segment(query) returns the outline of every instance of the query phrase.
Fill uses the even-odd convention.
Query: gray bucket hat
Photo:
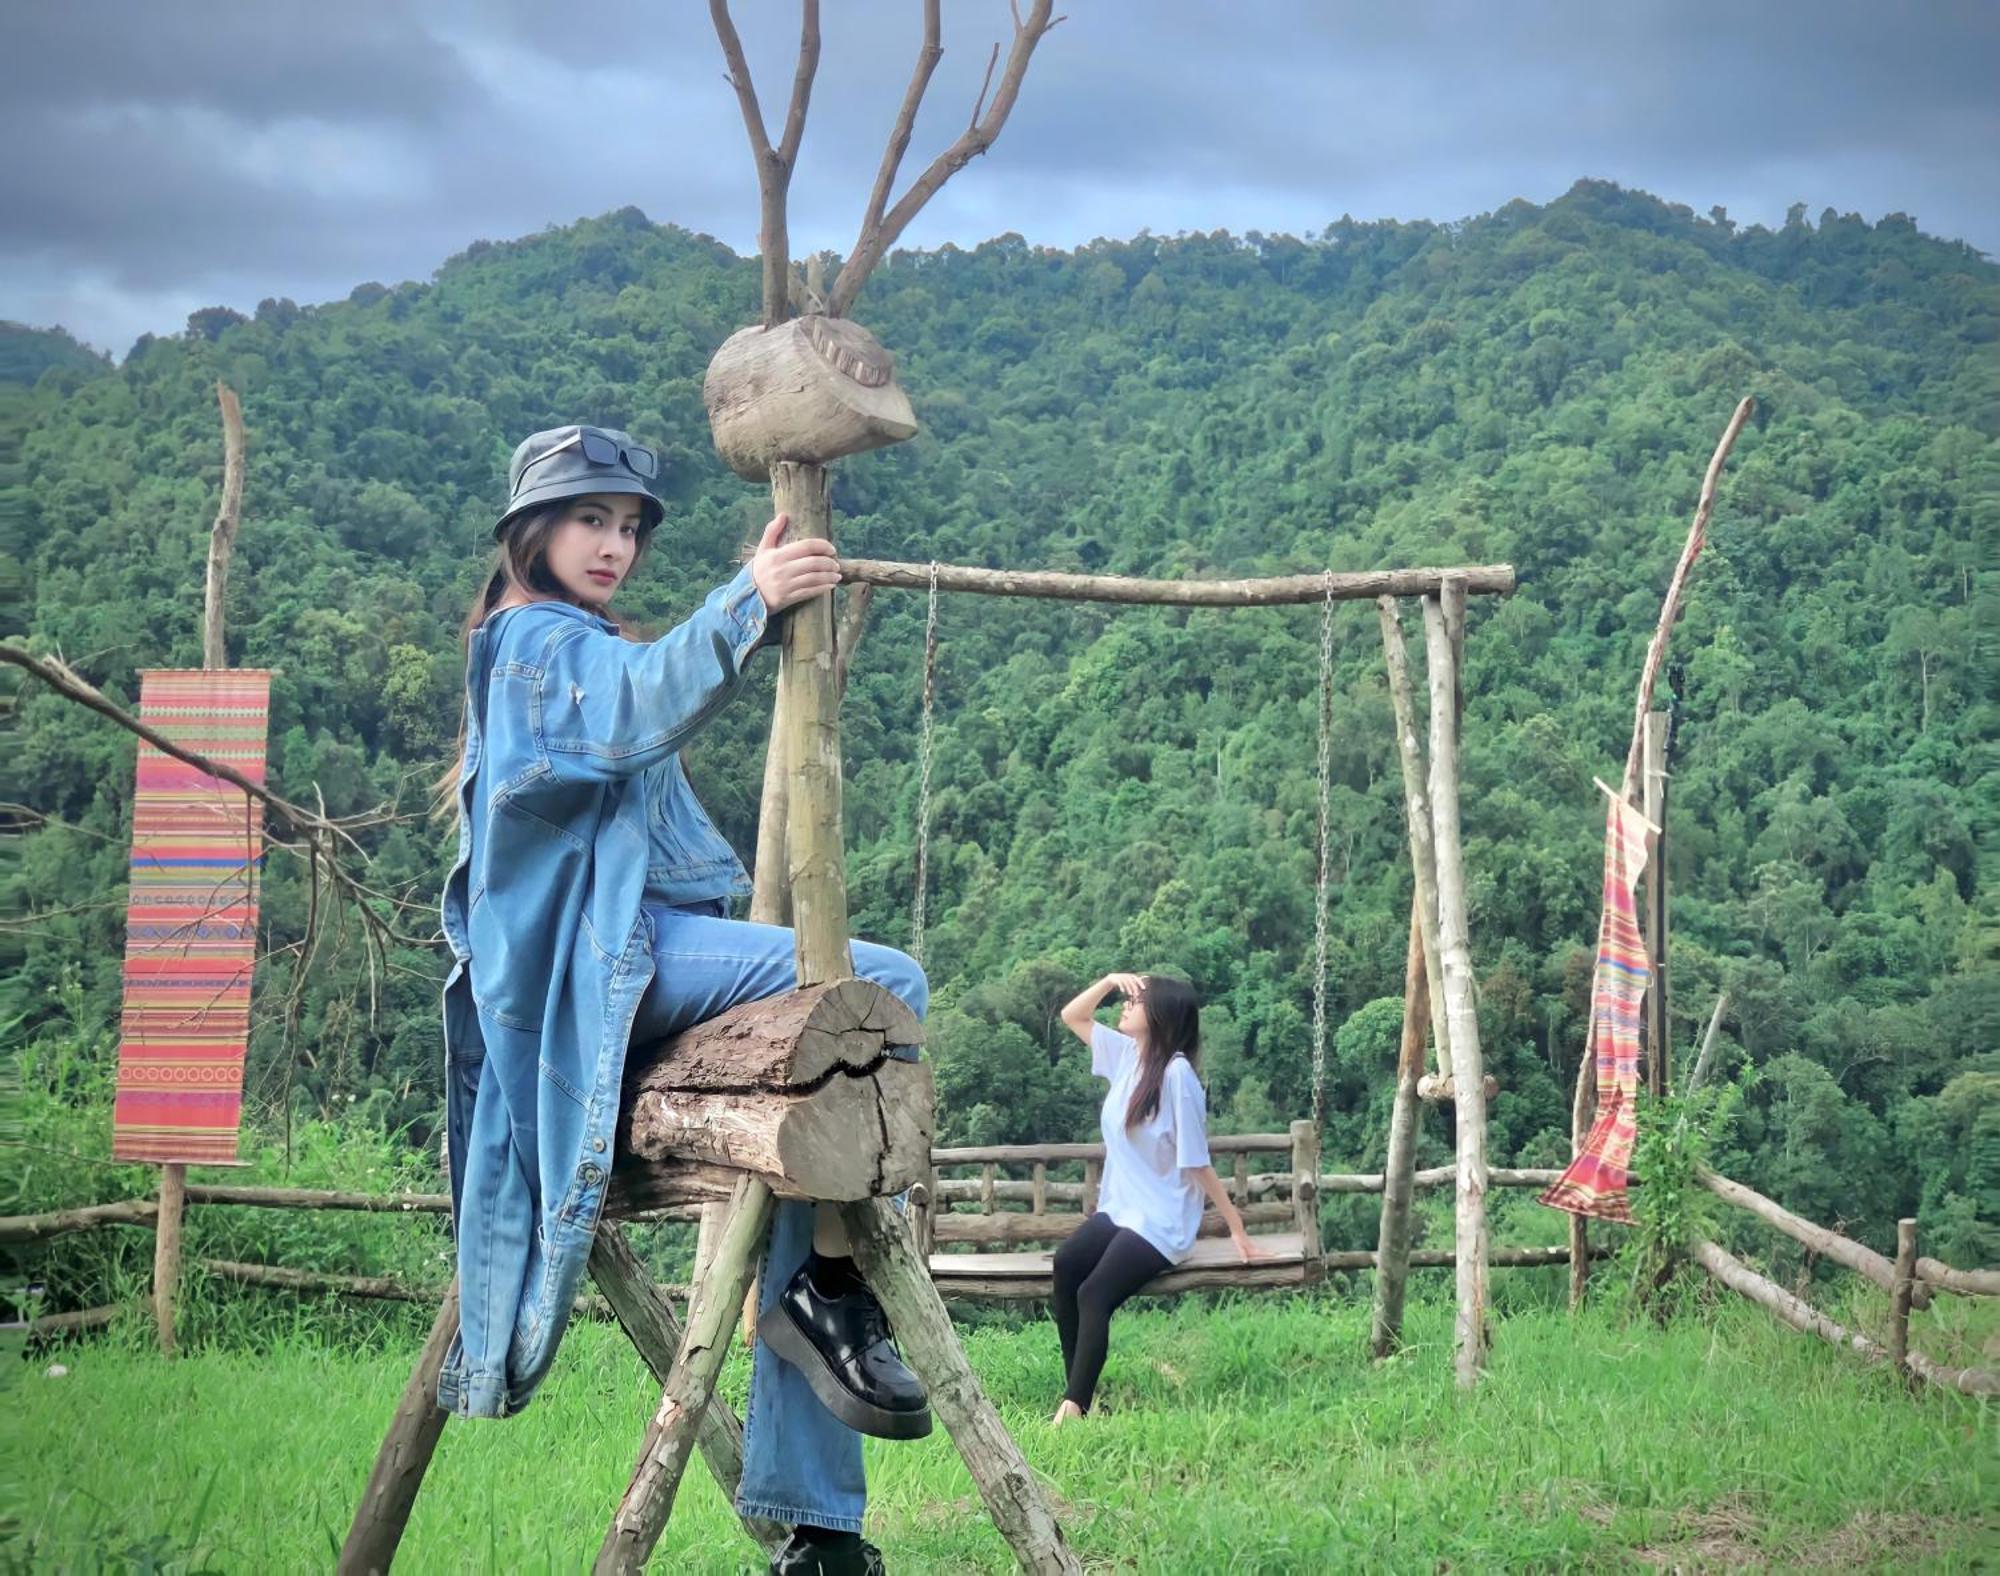
[[[493,530],[497,538],[517,513],[535,506],[595,493],[636,495],[647,501],[646,526],[657,526],[665,508],[650,486],[658,473],[657,455],[622,431],[585,425],[570,425],[534,433],[515,448],[509,467],[509,502]]]

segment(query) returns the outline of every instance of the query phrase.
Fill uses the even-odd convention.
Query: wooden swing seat
[[[1186,1259],[1142,1288],[1138,1296],[1162,1296],[1203,1289],[1300,1287],[1322,1278],[1316,1255],[1309,1261],[1303,1233],[1287,1232],[1252,1236],[1263,1256],[1247,1263],[1240,1260],[1232,1243],[1224,1237],[1202,1237]],[[1052,1252],[932,1253],[927,1261],[939,1293],[948,1298],[988,1300],[1046,1300],[1052,1293]]]

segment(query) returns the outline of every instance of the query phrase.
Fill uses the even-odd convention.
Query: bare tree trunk
[[[1459,817],[1456,669],[1451,632],[1455,616],[1440,604],[1453,601],[1457,619],[1463,619],[1464,583],[1447,578],[1440,600],[1424,602],[1431,695],[1431,787],[1439,893],[1440,947],[1456,1087],[1458,1168],[1456,1212],[1457,1290],[1456,1368],[1458,1384],[1465,1389],[1477,1383],[1486,1347],[1488,1241],[1485,1202],[1487,1188],[1485,1079],[1475,1007]]]
[[[1422,1108],[1416,1088],[1423,1066],[1428,999],[1425,987],[1425,957],[1416,902],[1414,897],[1407,954],[1402,1031],[1384,1177],[1384,1195],[1379,1227],[1372,1315],[1371,1354],[1379,1360],[1400,1347],[1411,1238],[1416,1143]]]

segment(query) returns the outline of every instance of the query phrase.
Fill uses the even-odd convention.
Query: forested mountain
[[[1149,236],[1055,252],[1008,239],[885,261],[856,313],[894,352],[925,429],[913,442],[836,468],[842,545],[855,555],[1178,576],[1511,560],[1521,591],[1471,610],[1463,808],[1496,1157],[1546,1165],[1567,1156],[1567,1092],[1581,1051],[1604,817],[1593,777],[1618,775],[1639,662],[1711,448],[1738,397],[1756,395],[1671,652],[1675,1034],[1685,1048],[1725,987],[1733,1063],[1758,1070],[1728,1164],[1803,1212],[1874,1237],[1919,1206],[1933,1251],[1961,1263],[2000,1261],[2000,992],[1990,846],[1997,811],[1990,562],[2000,523],[2000,269],[1895,217],[1750,229],[1589,182],[1545,207],[1517,203],[1462,225],[1338,222],[1316,237]],[[363,285],[341,304],[206,310],[111,368],[42,334],[0,340],[11,438],[1,548],[27,592],[6,627],[131,703],[137,667],[197,663],[202,568],[222,465],[213,381],[241,391],[251,441],[243,527],[230,588],[231,660],[274,669],[271,767],[279,791],[344,815],[389,798],[411,818],[372,835],[377,884],[436,891],[449,839],[419,811],[456,734],[462,623],[517,437],[569,419],[626,427],[664,452],[669,516],[626,610],[660,630],[716,583],[768,507],[711,454],[699,386],[711,350],[755,312],[755,261],[630,210],[512,243],[474,245],[425,284]],[[1184,970],[1205,992],[1211,1103],[1224,1125],[1260,1127],[1309,1110],[1318,609],[1170,611],[956,598],[944,603],[931,869],[933,1039],[947,1136],[983,1140],[1087,1135],[1097,1099],[1054,1011],[1082,981],[1112,966]],[[0,933],[14,1035],[34,1030],[72,970],[113,1054],[133,739],[30,684],[19,687],[4,797],[30,809],[0,879],[33,926]],[[1336,617],[1328,1160],[1381,1164],[1410,885],[1375,611],[1360,603]],[[291,1058],[280,1051],[290,956],[265,964],[249,1086],[258,1112],[286,1099],[427,1135],[441,1105],[435,953],[405,954],[374,1026],[353,929],[312,967]],[[845,709],[851,880],[857,933],[906,942],[912,893],[923,603],[880,594]],[[699,790],[747,859],[753,839],[770,669],[692,752]],[[274,854],[264,894],[269,950],[300,935],[306,899],[297,863]]]

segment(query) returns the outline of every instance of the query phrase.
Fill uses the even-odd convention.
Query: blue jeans
[[[788,1526],[803,1524],[860,1532],[866,1496],[861,1437],[827,1411],[799,1370],[770,1352],[762,1340],[755,1341],[737,1511]],[[783,994],[796,986],[792,930],[720,918],[718,904],[668,908],[646,905],[654,930],[654,980],[639,1004],[634,1041],[665,1037],[747,1001]],[[777,1205],[759,1279],[759,1315],[769,1310],[811,1249],[814,1207],[782,1199]],[[852,943],[855,973],[892,991],[921,1018],[928,1008],[928,985],[920,966],[903,952],[857,940]]]

